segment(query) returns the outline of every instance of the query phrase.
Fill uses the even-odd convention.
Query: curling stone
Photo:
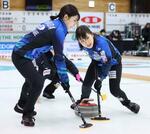
[[[98,108],[97,104],[93,103],[89,103],[88,101],[90,100],[86,100],[84,101],[83,99],[83,103],[82,101],[78,106],[78,107],[80,111],[84,117],[94,117],[98,115]],[[76,108],[75,110],[75,114],[79,116],[79,114]]]

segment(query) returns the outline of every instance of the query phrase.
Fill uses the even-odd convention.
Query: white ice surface
[[[146,134],[150,133],[150,108],[149,104],[150,100],[150,81],[142,81],[122,78],[121,84],[121,88],[125,91],[129,99],[136,103],[140,104],[141,108],[140,112],[137,114],[132,113],[126,108],[121,105],[119,101],[110,94],[108,84],[108,79],[104,80],[102,90],[102,92],[107,94],[107,99],[101,103],[102,111],[102,115],[106,117],[110,118],[110,121],[92,121],[87,118],[85,118],[88,123],[92,123],[94,125],[90,128],[86,129],[80,129],[79,127],[82,123],[81,119],[74,114],[73,110],[70,109],[70,104],[72,103],[68,95],[64,91],[60,86],[56,91],[54,95],[55,95],[56,99],[52,100],[45,99],[41,95],[36,105],[35,109],[38,113],[36,117],[35,127],[26,127],[21,124],[21,115],[14,112],[13,108],[15,105],[19,97],[22,84],[24,80],[20,74],[15,70],[8,71],[0,71],[0,133],[3,134],[64,134],[123,134]],[[81,84],[76,81],[71,75],[70,77],[70,82],[71,90],[72,94],[76,100],[80,98],[80,94]],[[96,94],[92,92],[91,97],[92,99],[93,97],[96,104]],[[129,69],[122,69],[127,72],[131,70],[136,71],[134,67]],[[149,68],[143,68],[143,73],[144,71],[146,75],[146,70],[149,74]],[[85,73],[80,73],[84,77]],[[45,84],[49,83],[48,79]],[[1,65],[6,63],[1,62]],[[137,70],[137,74],[139,73]]]

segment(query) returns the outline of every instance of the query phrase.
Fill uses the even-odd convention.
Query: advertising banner
[[[37,26],[41,23],[45,21],[49,20],[51,15],[57,15],[58,11],[12,11],[0,11],[0,55],[11,55],[11,50],[16,42],[20,40],[25,34],[31,31]],[[88,25],[93,32],[98,32],[104,27],[103,22],[104,24],[104,14],[102,13],[85,12],[81,12],[81,18],[78,25],[84,25],[82,24]],[[75,38],[75,31],[77,27],[77,26],[69,30],[69,34],[67,36],[65,40],[65,46],[64,51],[68,57],[75,58],[80,58],[86,54],[82,54],[84,53],[80,51],[78,44]]]
[[[99,33],[100,30],[104,28],[104,13],[94,12],[81,12],[80,16],[81,14],[81,17],[79,23],[79,25],[87,25],[93,32],[98,33]]]

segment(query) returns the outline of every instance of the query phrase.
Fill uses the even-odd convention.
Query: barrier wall
[[[50,11],[52,12],[47,11],[43,12],[45,11],[0,11],[0,58],[3,59],[10,59],[11,52],[13,47],[17,41],[22,38],[25,34],[31,31],[42,22],[49,20],[49,18],[51,15],[55,15],[59,12],[55,11]],[[81,15],[81,19],[78,24],[79,25],[87,25],[95,32],[99,32],[100,29],[104,27],[104,13],[82,12]],[[69,30],[69,34],[67,36],[65,40],[65,46],[64,50],[66,54],[67,55],[71,58],[80,58],[85,54],[82,54],[79,50],[78,44],[75,40],[75,36],[74,32],[76,28],[77,27],[74,28]]]
[[[40,23],[44,21],[48,20],[50,15],[55,15],[59,12],[57,11],[7,11],[0,11],[0,58],[3,59],[10,59],[11,52],[14,45],[23,35],[29,32],[35,28]],[[106,32],[111,31],[115,29],[122,31],[124,30],[124,26],[127,24],[132,22],[137,23],[143,26],[148,22],[150,22],[150,14],[140,14],[120,13],[115,13],[85,12],[81,12],[81,18],[78,24],[79,25],[87,25],[93,32],[98,33],[101,29],[106,28]],[[81,58],[85,55],[79,51],[78,45],[75,39],[74,30],[75,32],[76,26],[75,28],[70,30],[68,36],[66,37],[65,44],[65,48],[64,50],[66,54],[72,58]]]

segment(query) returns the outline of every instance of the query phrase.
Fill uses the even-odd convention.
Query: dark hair
[[[105,33],[106,33],[105,29],[101,29],[100,32],[100,34],[104,32]]]
[[[115,38],[117,40],[121,40],[122,38],[121,34],[119,30],[113,30],[109,36],[110,40],[113,40]]]
[[[93,34],[91,30],[85,25],[83,25],[79,26],[76,30],[76,38],[77,40],[82,39],[86,39],[87,35],[86,37],[87,32],[89,34]]]
[[[80,15],[77,8],[73,5],[69,4],[65,5],[60,9],[60,10],[59,14],[56,16],[50,16],[51,20],[53,20],[59,17],[61,19],[63,19],[64,15],[67,14],[69,18],[70,17],[75,16],[77,15],[78,17],[78,21],[80,19]]]
[[[78,40],[82,39],[86,39],[87,35],[86,36],[87,32],[89,34],[93,34],[93,33],[86,25],[83,25],[79,26],[76,30],[75,35],[76,33],[76,39]],[[83,47],[79,42],[79,46],[81,50]]]

